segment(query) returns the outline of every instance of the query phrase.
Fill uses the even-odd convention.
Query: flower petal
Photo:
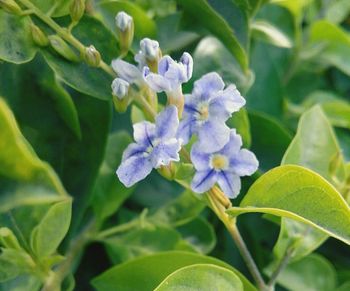
[[[218,179],[217,181],[222,191],[230,198],[235,198],[239,194],[241,187],[241,182],[239,176],[234,174],[235,173],[231,173],[224,171],[222,171],[218,173]]]
[[[183,118],[180,123],[178,128],[177,135],[176,135],[178,139],[181,139],[181,143],[184,145],[186,145],[189,141],[191,138],[193,133],[192,130],[192,125],[195,121],[196,120],[192,117],[187,117],[189,118]]]
[[[202,101],[207,101],[210,97],[210,95],[220,90],[223,90],[224,86],[224,83],[221,77],[215,72],[211,72],[203,76],[198,80],[194,83],[194,88],[192,94],[193,94],[201,98]]]
[[[175,62],[170,56],[166,55],[164,56],[163,56],[159,62],[158,67],[158,73],[163,76],[164,76],[167,71],[168,71],[170,64],[175,63]]]
[[[147,147],[143,145],[140,145],[136,143],[132,143],[128,145],[128,147],[124,150],[122,158],[122,161],[124,161],[127,159],[132,157],[133,156],[138,156],[143,155],[146,153]]]
[[[156,135],[158,138],[165,139],[169,139],[175,137],[179,125],[178,112],[176,106],[172,105],[166,107],[163,111],[158,114],[156,118]]]
[[[116,172],[119,179],[126,187],[130,187],[139,181],[145,178],[152,170],[152,164],[148,155],[147,157],[140,155],[142,156],[133,156],[126,160],[121,163]]]
[[[218,151],[224,147],[229,140],[230,136],[230,128],[224,123],[213,120],[209,120],[204,123],[197,129],[198,133],[199,141],[200,146],[203,152],[212,153]]]
[[[236,129],[231,129],[230,132],[230,137],[229,141],[220,151],[220,153],[229,158],[230,158],[236,155],[240,150],[242,146],[242,139],[240,135],[238,133],[237,135]]]
[[[222,91],[220,91],[210,100],[209,105],[209,111],[211,116],[215,116],[221,120],[225,121],[231,116],[233,112],[237,112],[244,106],[246,102],[237,89],[235,85],[231,85]]]
[[[258,169],[259,163],[255,155],[250,151],[246,149],[242,149],[232,158],[230,160],[230,169],[232,169],[237,175],[241,176],[245,176],[252,175]]]
[[[194,166],[197,171],[201,171],[210,170],[210,160],[211,154],[207,153],[204,153],[201,148],[199,143],[197,142],[192,146],[191,153],[191,160]]]
[[[155,134],[155,125],[147,121],[143,121],[133,125],[134,133],[133,132],[134,139],[137,143],[143,145],[147,147],[149,146],[153,146],[152,143],[153,138],[154,140]]]
[[[207,191],[211,188],[212,188],[215,183],[217,179],[217,172],[214,170],[211,170],[207,171],[200,171],[196,172],[193,179],[191,184],[191,188],[194,192],[198,193],[202,193]]]
[[[150,72],[148,67],[144,67],[143,70],[143,75],[146,82],[152,90],[157,91],[155,92],[170,91],[171,89],[171,85],[169,81],[164,76]]]
[[[154,147],[154,148],[151,155],[152,159],[152,165],[154,168],[158,168],[163,165],[165,166],[169,164],[172,161],[180,161],[179,152],[181,148],[180,142],[175,138],[173,138],[171,139],[165,143],[161,143]]]
[[[119,77],[130,83],[135,83],[139,85],[143,82],[141,72],[136,66],[129,63],[120,59],[116,59],[112,61],[112,66],[113,70],[117,73],[118,77]]]
[[[189,53],[185,52],[184,52],[180,59],[180,61],[184,66],[186,74],[184,81],[185,82],[186,82],[192,77],[193,69],[193,61],[192,57]]]

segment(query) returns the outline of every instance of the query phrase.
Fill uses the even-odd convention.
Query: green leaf
[[[11,280],[4,282],[0,284],[0,290],[3,291],[19,291],[26,290],[35,291],[39,291],[42,284],[40,280],[37,277],[29,275],[21,275]]]
[[[336,291],[348,291],[350,288],[350,281],[348,281],[346,282],[339,287],[334,290]]]
[[[13,279],[13,278],[17,277],[17,276],[19,272],[18,266],[15,265],[7,260],[6,260],[0,256],[0,283]]]
[[[92,203],[97,219],[102,222],[105,219],[117,211],[118,209],[133,191],[134,188],[127,188],[120,182],[115,173],[117,168],[121,162],[123,152],[128,145],[132,140],[129,134],[123,131],[119,131],[109,135],[104,161],[100,167],[98,176],[96,180],[93,192],[93,203]]]
[[[189,15],[201,23],[201,25],[205,27],[223,42],[227,48],[235,57],[244,72],[247,73],[248,71],[248,58],[246,53],[244,49],[238,40],[236,34],[233,29],[218,12],[214,9],[211,5],[213,5],[217,8],[223,9],[227,12],[231,11],[232,13],[237,12],[239,13],[239,11],[233,2],[224,1],[226,3],[219,2],[221,3],[216,3],[212,0],[210,5],[207,1],[201,0],[196,1],[176,0],[184,9]],[[242,29],[238,30],[242,32]]]
[[[244,290],[242,283],[237,275],[231,271],[222,267],[210,264],[197,264],[185,267],[184,267],[174,272],[167,277],[154,291],[179,291],[189,289],[196,291],[225,290],[230,291],[237,291]]]
[[[48,203],[60,200],[67,195],[60,181],[51,167],[47,163],[40,160],[34,152],[32,148],[22,135],[17,124],[12,112],[3,99],[0,98],[0,177],[2,185],[0,193],[0,212],[5,212],[20,205],[26,205],[42,203]]]
[[[326,19],[331,22],[336,24],[340,23],[346,19],[350,12],[350,2],[346,0],[339,0],[337,1],[331,1],[329,5],[325,12],[326,12]]]
[[[122,235],[118,235],[104,240],[104,244],[106,245],[109,256],[114,263],[127,261],[135,258],[139,256],[148,255],[159,252],[177,249],[177,247],[182,241],[181,235],[175,230],[167,226],[160,226],[148,225],[148,226],[137,228]]]
[[[1,37],[0,46],[0,59],[5,61],[14,63],[19,64],[27,62],[34,58],[36,52],[36,48],[33,42],[31,34],[30,24],[31,22],[29,17],[22,17],[10,14],[1,9],[0,12],[0,33]]]
[[[51,255],[55,252],[58,247],[67,233],[68,231],[71,220],[72,199],[67,200],[55,204],[50,208],[37,227],[33,229],[31,237],[31,246],[33,250],[38,257],[43,257]]]
[[[350,52],[350,37],[348,33],[339,26],[324,20],[320,20],[312,24],[310,31],[310,43],[314,45],[322,43],[325,47],[321,52],[315,56],[315,61],[324,63],[325,65],[329,65],[334,66],[346,74],[350,76],[350,62],[347,57]]]
[[[198,252],[203,254],[207,254],[211,252],[215,246],[216,242],[216,237],[215,232],[212,225],[205,219],[200,216],[193,220],[176,228],[181,234],[184,239]]]
[[[335,190],[333,186],[315,172],[299,166],[291,165],[285,165],[273,169],[262,176],[253,184],[244,198],[239,207],[234,207],[228,210],[229,214],[236,216],[243,213],[256,212],[268,213],[283,217],[291,218],[308,224],[350,245],[350,209],[340,194]]]
[[[271,44],[279,47],[288,48],[292,47],[292,43],[290,39],[280,30],[275,26],[268,22],[263,20],[256,20],[251,24],[251,28],[253,33],[253,36],[267,42]]]
[[[69,14],[69,8],[73,0],[30,0],[33,4],[39,8],[42,12],[47,13],[52,10],[52,17],[58,17],[63,16]]]
[[[226,47],[216,37],[209,36],[202,39],[198,44],[193,54],[193,59],[195,64],[193,74],[192,80],[198,79],[203,75],[210,72],[215,71],[221,76],[226,84],[233,83],[241,90],[243,91],[242,94],[250,87],[253,81],[253,77],[252,73],[245,75],[234,57]]]
[[[138,38],[142,38],[146,37],[153,38],[156,36],[156,32],[157,28],[154,22],[143,9],[134,3],[128,1],[112,0],[107,1],[103,1],[97,4],[96,7],[97,10],[102,16],[103,21],[109,29],[112,32],[116,35],[115,17],[118,12],[124,11],[133,17],[135,28],[135,34]]]
[[[257,155],[259,162],[259,168],[263,170],[267,170],[279,165],[284,153],[292,139],[289,132],[282,124],[272,117],[267,115],[260,112],[253,111],[249,111],[249,115],[250,127],[252,139],[252,144],[251,148],[253,152]]]
[[[170,225],[175,226],[180,226],[189,222],[198,216],[202,212],[205,207],[205,203],[198,198],[194,193],[189,190],[185,190],[182,194],[175,198],[156,210],[148,219],[155,222],[155,223],[159,222]]]
[[[169,275],[180,268],[197,264],[211,264],[222,267],[234,272],[239,277],[243,284],[244,290],[256,290],[254,286],[240,273],[229,265],[224,262],[214,258],[186,252],[174,251],[170,252],[166,252],[154,255],[146,256],[121,264],[112,268],[95,278],[92,282],[93,286],[99,291],[116,291],[121,290],[125,291],[138,290],[149,291],[153,290]]]
[[[326,291],[335,290],[336,284],[336,273],[331,263],[321,256],[316,254],[312,254],[296,262],[290,264],[278,275],[277,282],[288,290],[295,291]],[[272,274],[271,265],[267,272],[268,274]]]
[[[340,155],[340,149],[334,132],[326,117],[319,106],[315,106],[303,114],[299,122],[297,134],[288,148],[282,160],[282,164],[295,164],[303,166],[315,171],[331,182],[333,182],[333,178],[330,172],[330,166],[335,156]],[[341,155],[339,165],[335,176],[341,181],[343,181],[345,177],[345,164]]]

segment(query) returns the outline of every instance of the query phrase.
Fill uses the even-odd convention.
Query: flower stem
[[[17,0],[28,9],[40,19],[55,31],[56,31],[57,34],[74,47],[81,53],[79,54],[83,54],[85,50],[85,46],[77,39],[70,33],[68,29],[63,28],[56,23],[50,16],[45,14],[30,1],[28,0]],[[102,59],[100,63],[99,67],[107,73],[113,77],[117,76],[116,75],[110,66],[106,64]]]
[[[271,276],[267,286],[272,288],[275,284],[278,277],[280,273],[284,270],[288,263],[293,253],[294,249],[293,247],[288,247],[290,248],[287,248],[282,259],[280,261],[277,267]]]

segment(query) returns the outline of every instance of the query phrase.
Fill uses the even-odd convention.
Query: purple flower
[[[231,129],[229,136],[229,142],[220,150],[213,153],[207,153],[202,150],[200,142],[195,143],[192,148],[191,153],[191,159],[196,171],[195,175],[192,182],[191,187],[194,192],[201,193],[208,191],[217,182],[219,186],[226,195],[231,198],[235,198],[239,194],[241,186],[240,176],[252,175],[258,169],[258,161],[253,153],[245,149],[241,149],[242,143],[241,137],[237,134],[235,129]]]
[[[171,96],[177,98],[180,93],[182,96],[181,84],[186,82],[192,77],[193,65],[193,59],[189,53],[185,52],[181,57],[179,62],[174,61],[171,57],[167,55],[163,57],[159,62],[158,67],[158,74],[152,73],[148,67],[144,67],[143,72],[144,78],[151,89],[157,92],[167,92]]]
[[[145,85],[142,74],[141,69],[134,65],[120,59],[116,59],[112,61],[112,66],[113,70],[117,73],[118,77],[126,81],[130,84],[135,84],[139,87],[141,87]]]
[[[230,136],[230,129],[225,123],[232,113],[237,111],[245,104],[245,100],[237,90],[235,85],[231,85],[224,89],[224,83],[221,77],[216,73],[212,72],[205,75],[195,82],[193,90],[191,95],[185,95],[185,104],[183,118],[179,126],[178,137],[182,138],[183,144],[187,144],[193,134],[197,134],[199,139],[199,146],[203,152],[212,152],[217,151],[223,147],[229,140]]]
[[[130,144],[123,153],[122,162],[116,172],[121,182],[128,187],[143,179],[151,172],[152,168],[157,168],[168,165],[172,161],[179,161],[179,151],[181,147],[179,140],[175,137],[179,123],[177,109],[175,106],[167,106],[156,118],[155,124],[145,121],[138,123],[134,125],[134,139],[136,143]]]

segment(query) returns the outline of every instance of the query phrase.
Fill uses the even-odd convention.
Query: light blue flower
[[[143,74],[144,78],[151,89],[157,92],[165,92],[170,96],[177,98],[182,96],[181,84],[186,82],[192,77],[193,65],[193,59],[189,53],[185,52],[181,57],[179,62],[174,61],[171,57],[167,55],[163,57],[159,62],[158,67],[158,74],[152,73],[148,67],[143,67]]]
[[[121,182],[128,187],[143,179],[150,173],[153,168],[169,165],[171,161],[179,161],[179,151],[181,147],[179,140],[175,137],[179,123],[177,109],[175,106],[167,106],[156,118],[155,124],[145,121],[138,123],[134,125],[134,139],[136,143],[131,143],[123,153],[122,162],[116,172]]]
[[[199,139],[199,146],[203,152],[212,152],[217,151],[223,147],[228,141],[230,136],[230,129],[225,123],[227,119],[231,116],[233,112],[239,111],[240,108],[245,105],[245,100],[238,91],[235,85],[230,85],[225,89],[223,79],[216,73],[212,72],[203,76],[194,83],[194,88],[191,95],[185,95],[185,104],[184,108],[183,119],[180,124],[178,133],[178,137],[182,138],[183,144],[187,144],[193,134],[197,134]]]
[[[117,73],[118,77],[126,81],[130,84],[135,84],[139,87],[141,87],[145,85],[141,70],[140,68],[121,59],[116,59],[112,61],[112,66],[113,70]]]
[[[258,161],[253,153],[245,149],[241,149],[242,143],[241,137],[237,134],[235,129],[231,129],[229,136],[229,142],[220,150],[213,153],[205,153],[198,142],[193,145],[191,152],[191,159],[196,171],[192,182],[191,187],[194,192],[201,193],[208,191],[217,182],[222,191],[230,198],[234,198],[239,194],[241,186],[240,176],[245,176],[252,175],[258,168]]]

